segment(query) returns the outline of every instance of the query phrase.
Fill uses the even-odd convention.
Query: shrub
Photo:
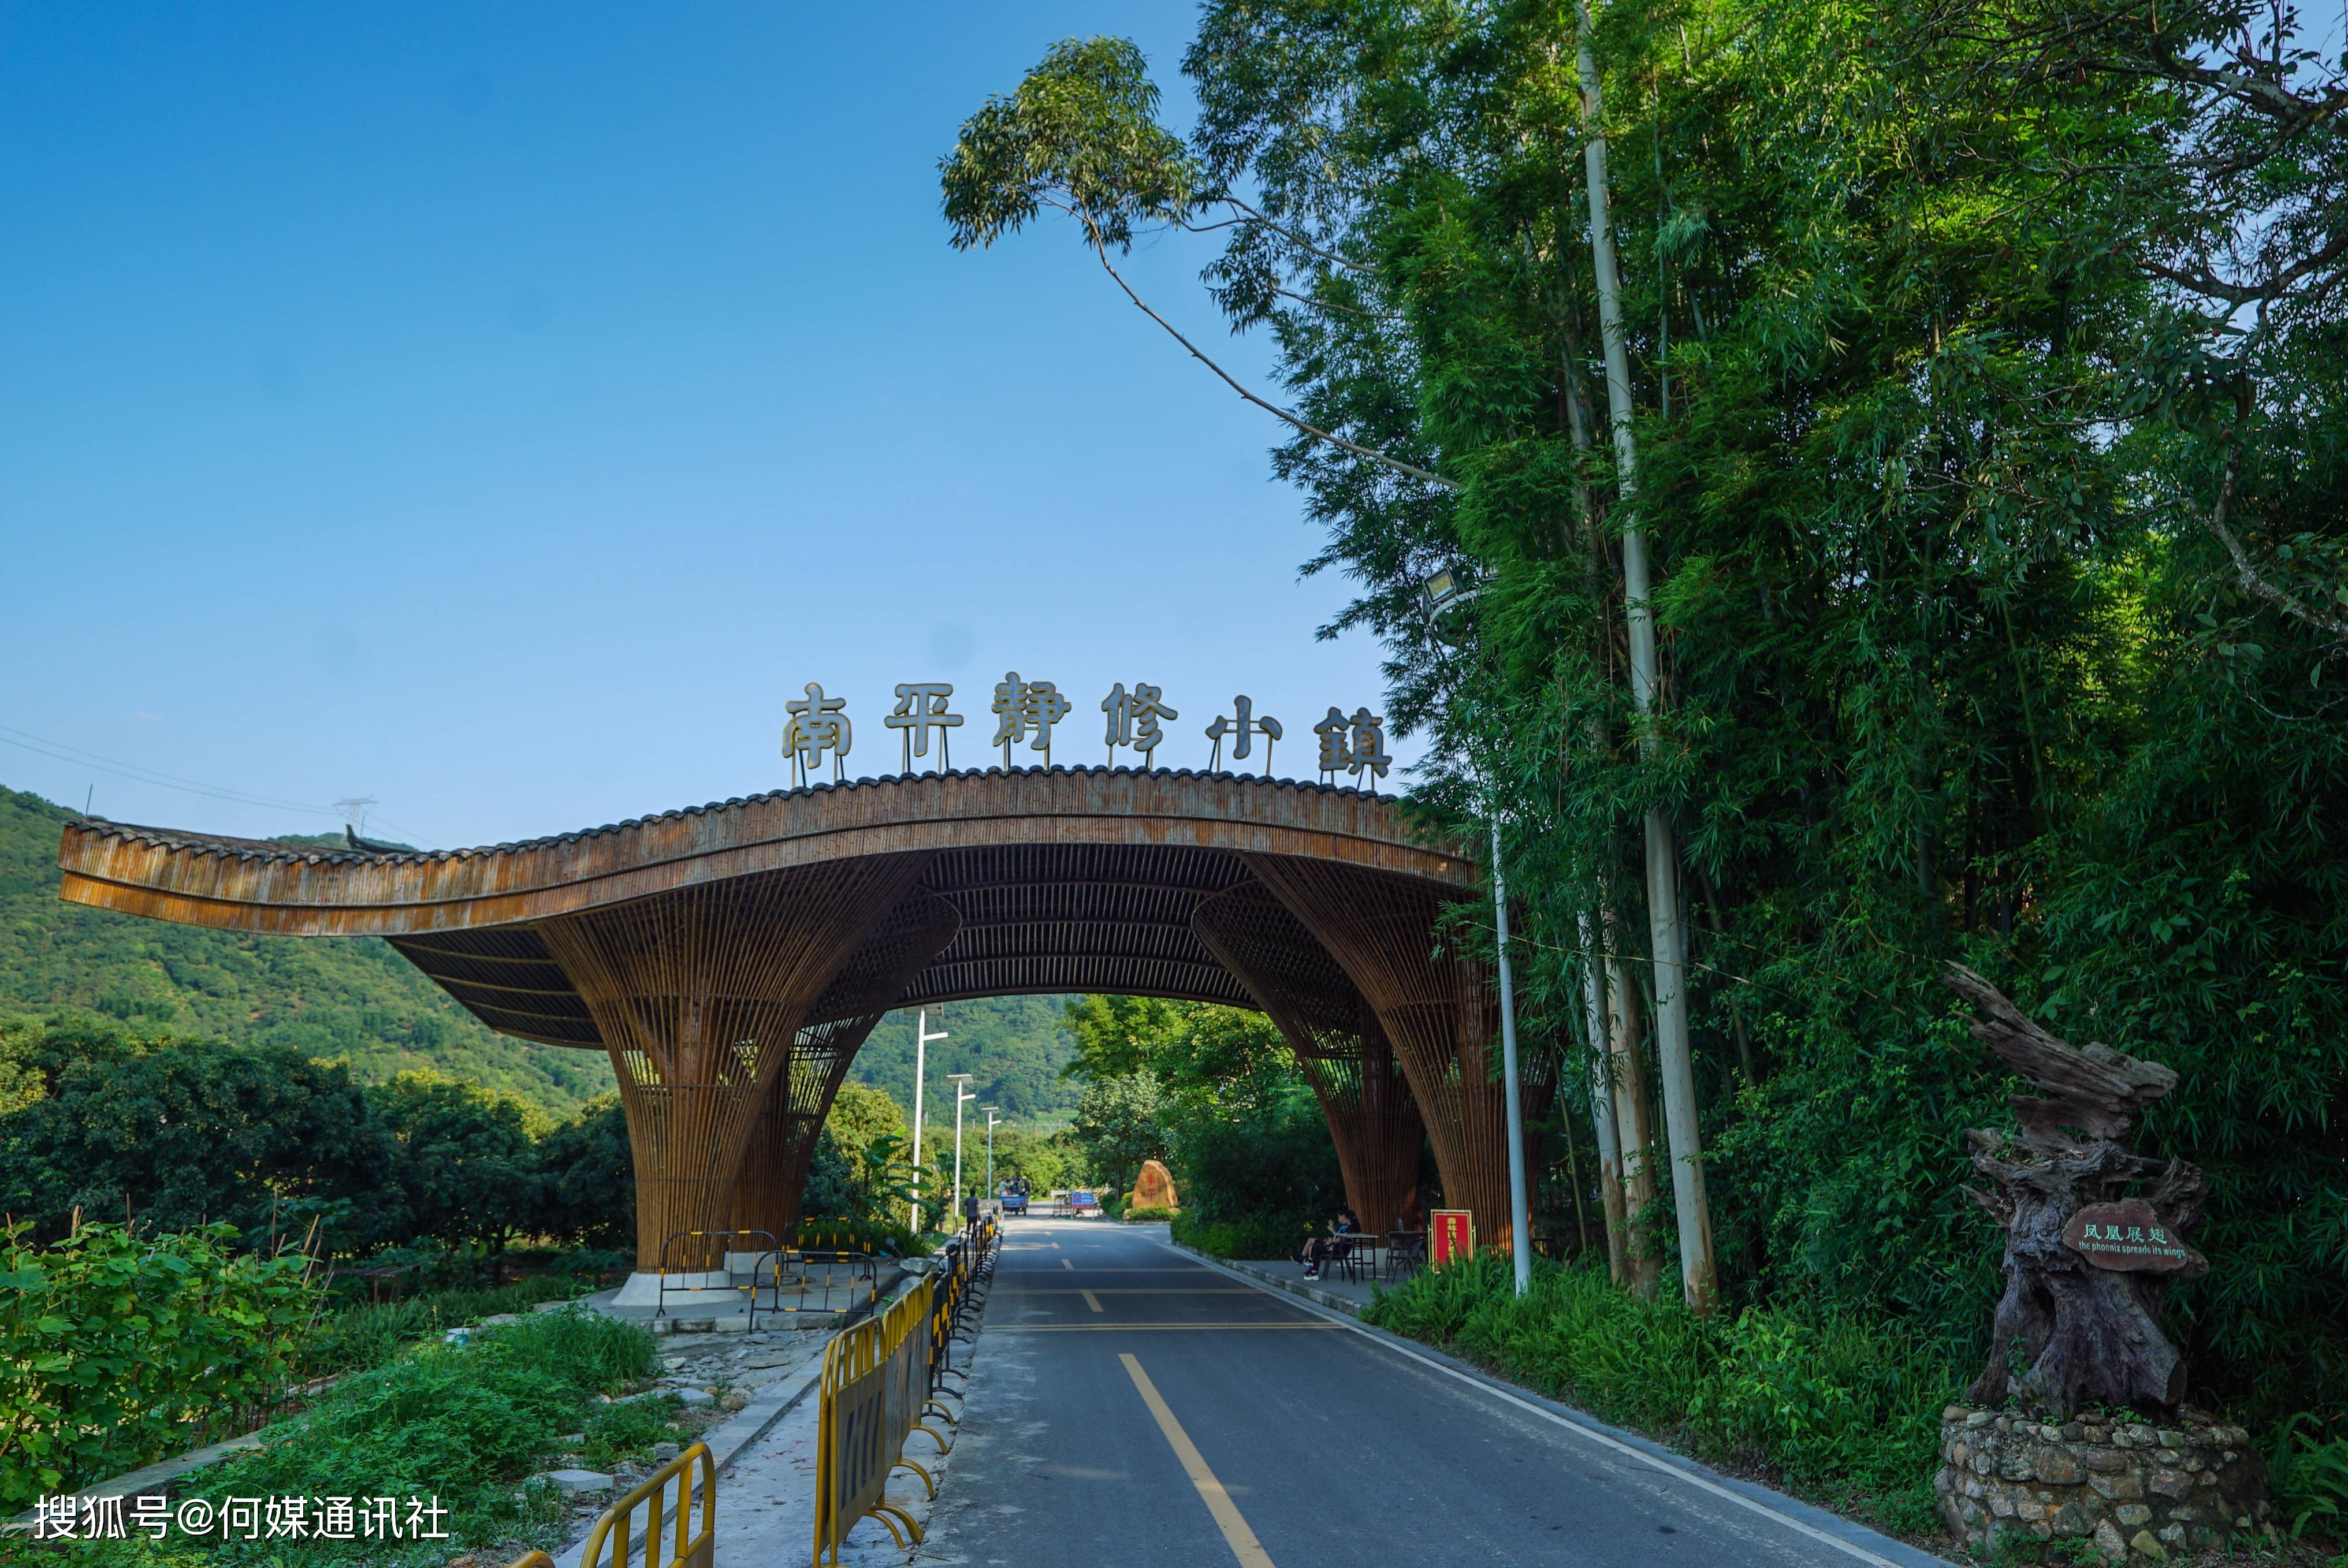
[[[1173,1209],[1156,1207],[1126,1210],[1119,1217],[1126,1222],[1137,1223],[1170,1221],[1179,1212]]]
[[[458,1550],[550,1541],[562,1504],[551,1489],[515,1486],[551,1454],[555,1435],[586,1430],[592,1452],[613,1461],[669,1433],[670,1401],[596,1407],[592,1398],[643,1379],[658,1363],[654,1341],[640,1327],[569,1309],[537,1315],[464,1346],[427,1345],[387,1365],[354,1374],[327,1393],[308,1413],[266,1430],[260,1448],[201,1474],[188,1494],[216,1501],[228,1496],[383,1496],[435,1498],[448,1510],[448,1540],[387,1545],[384,1541],[225,1541],[212,1551],[215,1563],[438,1563]]]
[[[235,1255],[236,1229],[224,1224],[177,1235],[142,1235],[117,1225],[88,1225],[51,1247],[34,1247],[26,1226],[10,1225],[0,1238],[0,1504],[12,1512],[40,1495],[106,1477],[219,1435],[209,1425],[275,1399],[288,1382],[302,1330],[317,1297],[303,1257]]]
[[[1889,1326],[1755,1307],[1733,1318],[1694,1317],[1675,1302],[1643,1303],[1618,1288],[1599,1270],[1537,1262],[1531,1291],[1517,1297],[1508,1259],[1488,1254],[1439,1270],[1423,1270],[1395,1290],[1377,1290],[1364,1319],[1400,1333],[1455,1349],[1519,1381],[1620,1421],[1666,1436],[1705,1457],[1766,1464],[1799,1488],[1903,1530],[1935,1529],[1936,1509],[1927,1484],[1934,1461],[1939,1412],[1965,1382],[1952,1348]]]
[[[1266,1259],[1292,1257],[1316,1226],[1313,1221],[1261,1216],[1209,1222],[1188,1208],[1172,1215],[1171,1238],[1217,1258]]]
[[[2294,1413],[2278,1431],[2268,1460],[2275,1506],[2296,1540],[2313,1524],[2322,1534],[2338,1537],[2348,1530],[2348,1438],[2322,1439],[2305,1412]]]

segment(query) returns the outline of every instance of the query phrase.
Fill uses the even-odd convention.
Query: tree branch
[[[1397,472],[1456,491],[1458,483],[1431,471],[1377,452],[1318,427],[1252,392],[1231,375],[1142,300],[1109,261],[1105,241],[1086,213],[1076,212],[1084,222],[1102,267],[1133,303],[1246,401],[1268,412],[1303,433]]]
[[[1220,195],[1213,199],[1247,214],[1243,219],[1232,219],[1230,223],[1182,223],[1194,236],[1222,228],[1231,228],[1231,223],[1255,223],[1274,232],[1301,251],[1309,251],[1332,265],[1356,272],[1376,272],[1376,268],[1367,268],[1357,261],[1346,261],[1335,251],[1325,251],[1295,231],[1274,222],[1234,195]]]
[[[2238,435],[2230,437],[2224,478],[2214,511],[2205,517],[2188,503],[2187,507],[2228,551],[2244,589],[2295,619],[2331,634],[2335,639],[2348,641],[2348,619],[2307,610],[2291,594],[2267,581],[2255,568],[2244,546],[2227,523],[2226,516],[2235,491],[2240,462],[2240,438]]]

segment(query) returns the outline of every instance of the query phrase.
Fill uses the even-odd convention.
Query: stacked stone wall
[[[2163,1559],[2172,1553],[2205,1551],[2273,1533],[2264,1469],[2243,1430],[2190,1411],[2159,1424],[2087,1415],[2057,1425],[2016,1414],[1952,1405],[1943,1413],[1936,1491],[1952,1532],[1984,1548],[2003,1534],[2034,1541],[2092,1540],[2107,1561]]]

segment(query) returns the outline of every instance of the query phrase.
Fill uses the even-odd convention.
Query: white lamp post
[[[996,1106],[982,1106],[988,1115],[986,1150],[986,1178],[983,1191],[989,1198],[997,1196],[993,1161],[993,1138],[994,1131],[999,1121]]]
[[[956,1088],[955,1137],[953,1189],[953,1215],[958,1226],[961,1221],[962,1194],[963,1105],[976,1098],[966,1087],[973,1074],[949,1074]]]
[[[920,1176],[922,1146],[923,1101],[926,1048],[930,1042],[948,1039],[947,1032],[942,1030],[933,1034],[926,1029],[926,1009],[917,1014],[917,1057],[912,1113],[913,1126],[911,1156],[914,1173],[909,1227],[917,1233],[921,1230]]]

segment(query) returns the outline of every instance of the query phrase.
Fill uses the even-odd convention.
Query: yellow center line
[[[1241,1568],[1275,1568],[1223,1487],[1209,1467],[1133,1354],[1122,1352],[1119,1358],[1166,1439],[1215,1521]]]
[[[1080,1293],[1092,1311],[1097,1314],[1102,1313],[1104,1309],[1100,1302],[1091,1290],[1081,1290]]]

